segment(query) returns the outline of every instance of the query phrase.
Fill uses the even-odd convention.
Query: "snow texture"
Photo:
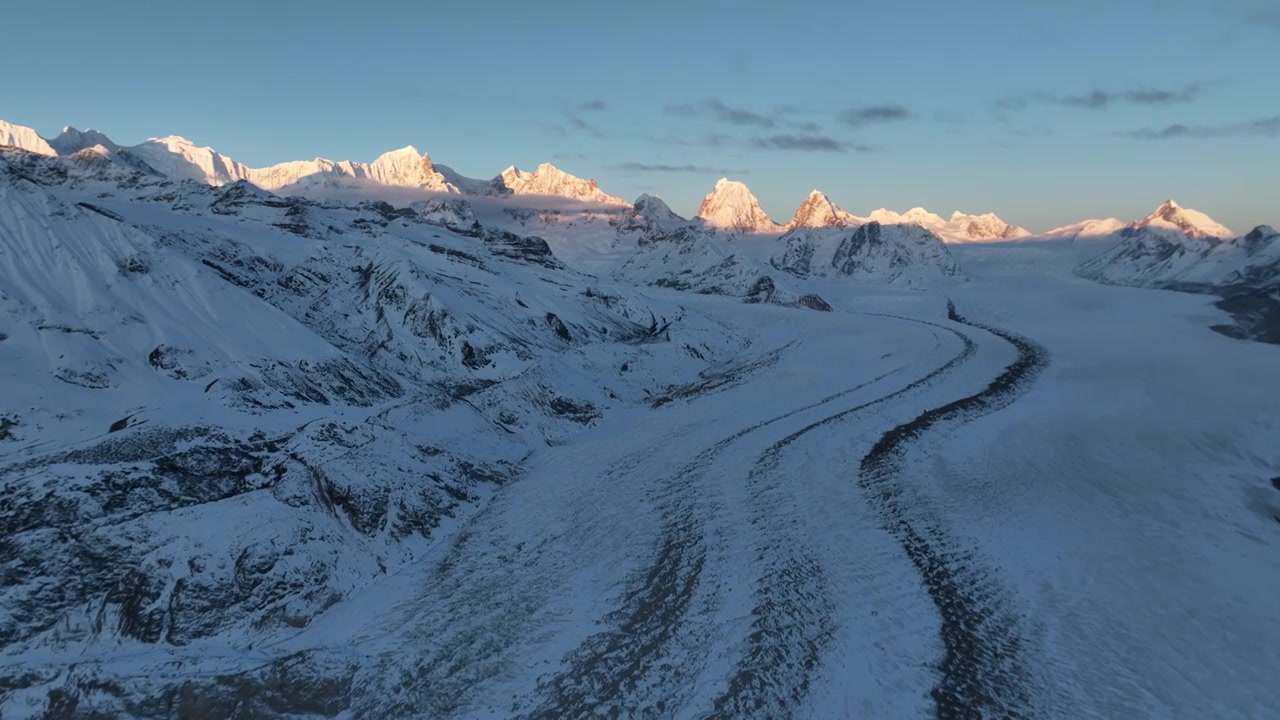
[[[945,245],[925,212],[850,222],[816,196],[783,238],[743,187],[718,187],[706,216],[685,224],[653,197],[612,204],[587,184],[551,172],[513,173],[513,187],[466,181],[408,148],[365,166],[317,161],[314,174],[281,173],[290,185],[331,185],[291,198],[260,187],[246,167],[175,137],[127,148],[69,129],[51,150],[11,129],[0,162],[0,717],[686,718],[1139,717],[1280,717],[1280,616],[1273,605],[1280,582],[1280,348],[1212,331],[1231,319],[1213,296],[1125,285],[1220,291],[1247,303],[1276,294],[1280,236],[1266,226],[1236,238],[1205,216],[1168,203],[1144,220],[1093,241],[1089,224],[1055,237]]]

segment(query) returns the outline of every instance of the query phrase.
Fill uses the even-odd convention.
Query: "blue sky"
[[[181,135],[253,166],[316,157],[362,160],[410,143],[466,175],[489,178],[511,163],[526,168],[548,161],[626,198],[652,191],[687,215],[722,174],[748,182],[772,216],[785,219],[813,187],[854,213],[922,206],[939,213],[995,211],[1007,220],[1039,230],[1089,217],[1139,217],[1170,196],[1241,231],[1261,222],[1280,225],[1280,59],[1280,3],[1275,0],[916,0],[776,2],[772,0],[607,2],[577,0],[343,3],[223,0],[217,3],[61,1],[8,7],[0,117],[53,136],[64,125],[101,129],[122,145],[170,134]]]

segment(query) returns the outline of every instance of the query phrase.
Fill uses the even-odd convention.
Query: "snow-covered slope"
[[[824,193],[815,189],[806,198],[798,208],[792,219],[785,226],[786,231],[797,228],[812,228],[860,224],[862,220],[845,211],[834,204]]]
[[[772,221],[761,207],[758,201],[745,184],[722,177],[716,184],[711,192],[706,195],[697,212],[696,216],[706,227],[731,233],[746,234],[763,234],[780,232],[782,228]]]
[[[145,162],[165,176],[212,185],[223,185],[250,179],[250,169],[209,147],[200,146],[180,136],[168,136],[161,138],[152,138],[130,149]]]
[[[673,231],[644,237],[635,253],[615,273],[620,280],[704,294],[721,295],[738,298],[748,303],[763,303],[823,310],[831,309],[826,301],[816,295],[795,291],[767,265],[757,260],[738,242],[731,242],[712,231],[690,225]]]
[[[396,208],[386,203],[344,204],[274,196],[243,180],[218,187],[129,171],[90,149],[60,159],[12,149],[0,153],[0,469],[5,501],[1,506],[0,648],[23,663],[0,665],[0,682],[10,689],[13,668],[58,659],[180,652],[249,655],[305,630],[315,619],[381,577],[421,558],[502,484],[519,476],[532,450],[559,445],[612,411],[647,402],[670,383],[686,382],[741,344],[698,314],[565,268],[542,240],[464,224],[464,208]]]
[[[1229,230],[1202,213],[1180,207],[1170,199],[1146,217],[1116,233],[1117,244],[1101,254],[1083,263],[1076,271],[1082,276],[1110,283],[1153,287],[1217,289],[1244,287],[1256,289],[1269,287],[1280,282],[1280,246],[1272,229],[1263,225],[1241,238],[1229,239]]]
[[[43,138],[31,128],[11,124],[0,120],[0,147],[6,146],[15,147],[31,152],[47,155],[58,155],[57,151]]]
[[[960,276],[960,270],[947,248],[936,235],[918,224],[883,224],[874,220],[855,227],[795,228],[779,238],[783,248],[770,260],[773,266],[797,276],[838,277],[852,277],[864,282],[926,285],[941,278]]]
[[[1115,234],[1127,226],[1124,221],[1114,218],[1092,219],[1059,227],[1037,235],[1038,238],[1068,240],[1106,238]]]

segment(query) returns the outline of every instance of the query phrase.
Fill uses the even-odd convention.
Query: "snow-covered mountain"
[[[586,203],[630,207],[630,203],[622,199],[608,195],[601,190],[594,179],[581,179],[567,173],[548,163],[542,163],[532,172],[522,171],[513,166],[507,168],[492,182],[500,193],[508,193],[516,195],[544,195],[570,199]]]
[[[796,228],[784,234],[780,240],[784,247],[770,260],[773,266],[797,276],[838,277],[853,277],[865,282],[901,283],[911,285],[926,285],[940,278],[959,276],[960,270],[947,248],[938,237],[920,224],[884,224],[873,220],[854,227]]]
[[[942,234],[954,242],[994,240],[1014,240],[1027,237],[1032,234],[1026,229],[1006,223],[993,213],[978,215],[968,215],[956,210],[942,229]]]
[[[738,298],[747,303],[762,303],[830,311],[830,305],[817,295],[795,291],[766,264],[756,259],[739,243],[730,241],[714,231],[694,226],[686,226],[669,233],[663,233],[643,238],[638,249],[614,274],[620,280],[704,294],[721,295]]]
[[[1134,224],[1135,228],[1157,231],[1173,237],[1182,236],[1194,239],[1224,239],[1232,237],[1234,233],[1202,212],[1181,207],[1170,198],[1148,216]]]
[[[436,170],[429,156],[410,146],[382,154],[369,164],[349,161],[335,162],[320,158],[310,161],[287,162],[264,169],[250,169],[246,179],[262,188],[276,192],[306,195],[325,190],[342,190],[372,187],[403,188],[441,193],[458,193],[458,189],[447,181],[444,175]]]
[[[96,145],[140,162],[166,176],[219,186],[245,180],[271,192],[320,196],[332,191],[391,188],[486,196],[519,195],[543,195],[608,206],[630,207],[626,201],[601,192],[595,180],[578,178],[546,162],[530,173],[511,166],[491,180],[467,178],[445,166],[435,166],[429,155],[409,146],[385,153],[370,163],[324,159],[286,162],[263,168],[250,168],[216,151],[179,136],[152,138],[134,147],[120,147],[101,132],[67,127],[53,142],[47,142],[32,129],[0,122],[0,143],[47,155],[68,155]]]
[[[57,155],[70,155],[76,152],[96,146],[101,146],[108,150],[117,150],[118,146],[104,134],[92,129],[82,131],[67,125],[56,138],[48,142]]]
[[[378,202],[351,204],[279,197],[242,180],[218,187],[131,171],[98,152],[97,145],[63,158],[12,149],[0,151],[0,428],[0,480],[3,484],[0,635],[6,657],[54,658],[178,651],[246,656],[305,631],[321,613],[431,551],[440,535],[464,521],[498,486],[519,476],[532,450],[559,444],[616,409],[647,403],[670,383],[691,382],[738,346],[717,323],[633,289],[577,273],[561,264],[543,241],[473,224],[463,205],[401,208]]]
[[[639,196],[633,204],[634,209],[644,221],[664,232],[668,232],[689,224],[691,222],[674,212],[665,201],[660,198],[646,193]]]
[[[1215,290],[1241,287],[1258,289],[1280,284],[1280,247],[1273,230],[1266,226],[1260,226],[1245,236],[1232,239],[1229,230],[1203,213],[1181,207],[1169,200],[1143,219],[1133,223],[1116,233],[1117,244],[1081,265],[1077,272],[1082,276],[1109,283],[1158,287]]]
[[[860,224],[863,221],[835,205],[824,193],[815,189],[806,198],[798,208],[792,219],[785,226],[786,231],[797,228],[812,228]]]
[[[731,233],[746,234],[763,234],[781,232],[782,228],[772,221],[761,207],[758,201],[745,184],[722,177],[716,184],[711,192],[706,195],[697,212],[696,216],[706,227]]]
[[[43,138],[31,128],[10,124],[0,119],[0,146],[10,146],[19,148],[27,151],[44,155],[58,155],[57,151]]]
[[[955,211],[948,220],[919,206],[901,214],[882,208],[871,213],[867,220],[879,222],[884,225],[896,225],[917,224],[929,230],[945,242],[960,243],[964,242],[1014,240],[1024,238],[1032,235],[1026,229],[1008,224],[992,213],[977,215],[971,215]]]
[[[1113,235],[1126,227],[1127,223],[1114,217],[1105,219],[1092,219],[1056,228],[1036,236],[1045,239],[1072,240],[1106,238]]]

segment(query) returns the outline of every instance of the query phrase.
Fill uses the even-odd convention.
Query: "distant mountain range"
[[[604,210],[633,207],[656,199],[646,194],[633,204],[604,192],[593,179],[580,179],[546,162],[530,172],[510,166],[489,181],[466,177],[409,146],[383,154],[370,163],[319,159],[287,162],[264,168],[250,168],[214,150],[178,136],[156,137],[134,146],[119,146],[101,132],[67,127],[53,140],[42,139],[34,130],[0,121],[0,143],[45,155],[69,155],[90,149],[128,168],[220,186],[243,180],[275,193],[285,195],[322,196],[338,192],[376,192],[390,188],[483,197],[501,197],[531,195],[557,197],[601,206]],[[874,220],[883,224],[920,224],[946,242],[998,241],[1030,236],[1027,230],[1005,223],[993,214],[972,215],[956,212],[948,220],[918,207],[902,214],[880,208],[864,218],[853,215],[836,206],[821,191],[813,190],[785,225],[772,221],[743,183],[724,178],[717,182],[692,219],[711,229],[733,234],[778,234],[799,227],[857,226]],[[670,223],[684,219],[670,212]]]

